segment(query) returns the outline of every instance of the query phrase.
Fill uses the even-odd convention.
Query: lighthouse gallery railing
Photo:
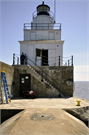
[[[61,23],[55,23],[57,24],[49,23],[24,23],[24,29],[32,29],[30,30],[35,29],[39,29],[37,30],[41,29],[39,30],[48,29],[46,30],[51,29],[61,29]]]

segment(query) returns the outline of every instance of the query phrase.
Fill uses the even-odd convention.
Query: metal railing
[[[40,81],[44,82],[45,86],[46,85],[44,79],[48,82],[49,82],[49,86],[51,83],[51,87],[52,86],[59,91],[59,92],[62,98],[63,96],[64,95],[60,92],[61,88],[61,85],[57,82],[51,77],[47,74],[49,73],[47,73],[40,67],[35,64],[31,59],[27,58],[27,63],[26,61],[27,65],[30,65],[40,76],[41,74],[42,80]],[[18,55],[17,57],[14,53],[13,56],[13,65],[15,65],[15,55],[18,60]],[[17,60],[18,64],[19,64],[19,63]]]
[[[29,65],[40,75],[41,75],[42,79],[41,81],[45,83],[44,80],[44,79],[48,82],[50,82],[48,83],[52,85],[50,86],[52,86],[60,92],[61,86],[60,84],[51,77],[48,75],[48,73],[43,70],[42,67],[37,65],[35,61],[34,63],[32,59],[31,61],[31,59],[27,57],[26,62],[27,63],[23,63]],[[63,58],[67,59],[68,57],[67,64],[65,63],[64,67],[65,66],[73,66],[73,56],[66,57],[61,58],[59,55],[58,57],[55,58],[58,58],[59,65],[60,67],[60,63],[62,59],[63,61]],[[21,64],[20,60],[20,56],[21,55],[13,54],[13,65],[20,65]],[[47,63],[45,61],[46,65],[48,63],[48,61],[47,59]],[[46,56],[42,56],[45,58],[46,58]],[[61,92],[60,94],[62,96],[63,96]],[[44,60],[46,61],[46,59]]]
[[[46,11],[49,15],[47,16],[50,16],[53,20],[54,22],[54,15],[52,11]],[[37,11],[34,11],[32,15],[32,20],[39,15],[36,14],[38,14]],[[40,11],[41,13],[41,10]],[[42,11],[43,11],[43,10],[42,9]]]
[[[48,57],[42,55],[41,60],[40,58],[41,64],[41,65],[45,65],[56,66],[73,66],[73,56],[65,57],[63,57],[59,56],[50,58],[50,60],[48,60]],[[36,58],[36,62],[37,64],[37,60]]]
[[[39,65],[39,61],[36,56],[36,58],[31,58],[30,56],[30,60],[31,60],[38,66],[43,66],[41,65],[48,66],[46,65],[51,66],[73,66],[73,55],[68,57],[62,57],[60,56],[54,57],[49,60],[48,61],[48,57],[42,55],[42,57],[40,57],[40,63]],[[17,64],[15,65],[17,65],[21,64],[20,59],[20,55],[16,54],[13,54],[13,65]]]
[[[30,30],[34,29],[38,30],[37,29],[39,30],[48,29],[52,30],[50,29],[61,29],[61,23],[55,23],[57,24],[49,23],[24,23],[24,29],[32,29]]]
[[[33,61],[28,58],[28,61],[31,61],[26,63],[31,66],[40,76],[41,74],[42,80],[42,82],[44,82],[43,78],[44,79],[48,82],[55,88],[60,91],[61,87],[59,83],[54,80],[53,78],[48,75],[49,74],[45,72],[41,67],[36,65]]]
[[[63,62],[63,66],[73,66],[73,55],[68,57],[63,57],[59,56],[59,65],[60,67],[60,63]]]

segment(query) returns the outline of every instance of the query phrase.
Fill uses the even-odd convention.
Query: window
[[[36,56],[39,56],[40,58],[40,52],[41,50],[40,49],[36,49]]]

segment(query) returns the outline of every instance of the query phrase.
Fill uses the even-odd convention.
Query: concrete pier
[[[7,134],[11,135],[12,134],[16,134],[20,135],[21,134],[26,135],[24,134],[35,135],[79,135],[79,134],[83,135],[87,135],[89,134],[89,130],[87,126],[86,126],[84,122],[78,119],[64,110],[69,109],[80,109],[80,113],[84,107],[88,107],[89,103],[89,101],[88,101],[84,99],[73,97],[69,98],[46,98],[28,99],[17,99],[11,100],[11,103],[7,104],[1,104],[0,107],[1,111],[3,109],[13,109],[11,110],[18,109],[24,109],[23,111],[15,115],[1,124],[0,128],[1,130],[1,134]],[[79,100],[81,100],[81,102],[80,106],[77,106],[77,101],[76,103],[77,98]],[[88,112],[85,112],[84,113],[85,118],[86,117],[89,117],[88,114],[87,116],[89,110],[86,111]],[[85,117],[85,113],[87,114],[86,115]],[[81,114],[83,115],[83,113]]]
[[[88,100],[74,97],[70,97],[72,98],[44,98],[28,99],[19,98],[11,100],[11,103],[8,104],[4,103],[6,104],[1,104],[0,107],[0,109],[21,109],[36,108],[59,108],[63,109],[74,108],[79,108],[89,106],[89,102]],[[77,106],[77,102],[76,101],[77,99],[81,100],[80,106]]]

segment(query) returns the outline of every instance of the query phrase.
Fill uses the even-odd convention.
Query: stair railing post
[[[17,65],[19,65],[19,57],[17,57]]]
[[[24,30],[25,28],[25,22],[24,24]]]
[[[72,60],[72,67],[73,65],[73,55],[71,56],[72,58],[71,57]]]
[[[41,67],[42,65],[42,49],[41,51]]]
[[[27,66],[28,64],[28,54],[27,56]]]
[[[59,67],[60,65],[60,55],[59,57]]]
[[[69,59],[68,61],[68,67],[69,65]]]
[[[37,61],[35,56],[35,64],[36,66],[36,61]]]
[[[15,52],[13,55],[13,65],[15,65]]]
[[[42,80],[41,80],[43,83],[43,69],[42,72]]]

